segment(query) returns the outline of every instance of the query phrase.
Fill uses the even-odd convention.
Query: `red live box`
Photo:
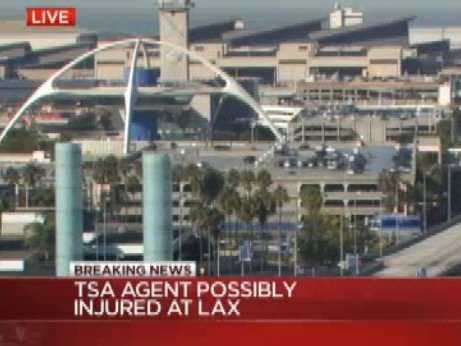
[[[26,20],[27,26],[76,26],[76,9],[74,8],[43,7],[39,7],[35,8],[26,8]]]

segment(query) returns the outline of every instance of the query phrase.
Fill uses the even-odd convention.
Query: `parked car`
[[[247,156],[246,155],[243,159],[243,161],[245,164],[252,165],[256,162],[256,157],[251,155]]]

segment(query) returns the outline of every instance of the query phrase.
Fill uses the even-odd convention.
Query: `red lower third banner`
[[[461,345],[461,280],[448,279],[426,280],[405,280],[262,278],[188,278],[181,279],[0,279],[0,345],[157,345],[282,345],[313,343],[324,345]]]

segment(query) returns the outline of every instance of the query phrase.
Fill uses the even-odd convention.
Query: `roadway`
[[[400,251],[384,257],[383,262],[385,268],[374,274],[374,276],[381,277],[414,277],[418,269],[424,267],[427,271],[427,276],[432,277],[441,276],[461,264],[461,222],[448,227],[443,231],[427,238],[415,244]]]

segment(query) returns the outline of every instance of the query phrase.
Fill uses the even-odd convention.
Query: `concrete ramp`
[[[440,276],[449,270],[461,264],[461,223],[458,223],[447,227],[446,229],[411,246],[390,255],[384,257],[384,268],[373,275],[380,277],[415,277],[418,270],[423,267],[427,269],[427,276],[431,277]]]

